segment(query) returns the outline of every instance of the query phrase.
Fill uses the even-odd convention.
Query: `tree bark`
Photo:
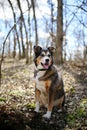
[[[57,9],[57,14],[58,12],[57,17],[57,32],[56,45],[56,49],[55,58],[55,62],[58,66],[58,64],[62,64],[63,62],[63,1],[61,0],[57,0],[57,6],[58,4]]]
[[[19,41],[19,36],[17,31],[17,27],[16,27],[16,14],[15,14],[13,6],[10,0],[7,1],[8,1],[12,10],[13,13],[14,22],[15,26],[14,29],[16,33],[16,36],[17,36],[18,46],[19,47],[19,59],[21,59],[21,49],[20,49],[20,41]],[[14,38],[15,38],[15,33],[14,33]],[[16,52],[16,50],[14,50]],[[15,44],[15,43],[14,44]],[[16,45],[15,45],[16,46]],[[16,53],[15,54],[16,54]]]
[[[28,0],[26,0],[28,8],[28,36],[30,41],[30,36],[29,38],[30,34],[29,36],[30,32],[30,8],[31,8],[30,4]],[[30,58],[28,53],[30,52],[29,44],[29,40],[26,47],[26,64],[30,63]]]
[[[22,25],[22,21],[20,21],[20,34],[22,47],[22,58],[25,58],[25,48],[23,40],[23,36]]]
[[[14,42],[13,53],[13,58],[15,58],[16,54],[16,39],[14,34],[14,40],[13,38]]]
[[[33,12],[35,24],[35,44],[38,45],[38,36],[37,27],[37,23],[35,10],[35,1],[33,0],[31,0],[33,9]]]
[[[21,18],[20,16],[21,23],[22,21],[24,26],[26,38],[26,44],[28,47],[28,34],[26,25],[25,20],[23,16],[23,14],[21,6],[20,0],[17,0],[18,6],[20,10]],[[25,47],[23,46],[24,51],[25,49]],[[27,49],[27,53],[28,55],[28,51]]]
[[[8,40],[9,38],[8,45],[8,56],[10,59],[11,54],[10,45],[11,45],[10,36],[9,36]]]

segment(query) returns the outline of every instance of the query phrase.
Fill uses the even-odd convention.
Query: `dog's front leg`
[[[45,118],[46,118],[50,119],[52,111],[53,106],[54,96],[52,92],[49,92],[49,98],[47,110],[47,113],[42,116]]]
[[[39,112],[40,105],[39,100],[40,100],[40,96],[41,92],[36,88],[35,92],[36,100],[36,106],[34,111],[37,112]]]

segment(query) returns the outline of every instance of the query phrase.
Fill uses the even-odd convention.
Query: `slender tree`
[[[22,58],[25,58],[25,48],[23,38],[23,32],[22,21],[20,19],[20,25],[19,23],[20,29],[20,35],[21,39],[22,51]]]
[[[37,25],[36,15],[35,8],[35,0],[31,0],[32,3],[33,13],[35,24],[35,44],[38,45],[38,38]]]
[[[29,40],[27,44],[26,51],[26,63],[30,63],[31,51],[32,51],[30,47],[28,46],[30,46],[31,36],[31,30],[30,17],[30,10],[32,6],[31,5],[28,0],[26,0],[28,8],[28,34]],[[30,51],[30,56],[29,54]]]
[[[63,60],[63,48],[62,50],[63,46],[63,0],[57,0],[57,15],[58,13],[57,18],[57,32],[56,45],[56,49],[55,60],[56,64],[62,64]]]
[[[17,26],[15,26],[14,29],[15,30],[14,33],[14,40],[15,38],[15,32],[16,34],[17,39],[19,50],[19,59],[21,59],[21,52],[20,45],[19,36],[17,30]],[[13,13],[14,23],[15,25],[16,23],[16,15],[12,4],[10,0],[8,0],[9,3]],[[14,46],[16,46],[16,40],[14,43]],[[16,54],[16,50],[15,49],[13,53]],[[16,47],[13,48],[16,49]],[[15,55],[14,54],[14,56],[15,56]]]
[[[25,58],[25,48],[23,40],[23,36],[22,27],[23,29],[22,22],[25,26],[25,20],[24,19],[22,10],[20,0],[17,0],[17,4],[20,11],[20,22],[19,26],[20,24],[20,29],[21,41],[22,45],[21,43],[22,47],[22,58]],[[25,30],[26,30],[26,29],[25,28]]]
[[[8,44],[7,42],[8,46],[8,57],[12,56],[11,55],[11,50],[10,45],[11,47],[11,40],[9,35],[8,40]]]
[[[13,58],[15,58],[16,54],[16,36],[14,35],[13,39],[14,43],[13,50]]]

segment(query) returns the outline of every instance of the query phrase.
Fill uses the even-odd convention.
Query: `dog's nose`
[[[47,62],[49,62],[49,59],[44,60]]]

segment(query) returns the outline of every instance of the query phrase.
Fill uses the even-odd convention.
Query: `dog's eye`
[[[44,54],[41,54],[41,57],[44,57]]]
[[[49,55],[48,53],[48,57],[51,57],[50,53]]]

